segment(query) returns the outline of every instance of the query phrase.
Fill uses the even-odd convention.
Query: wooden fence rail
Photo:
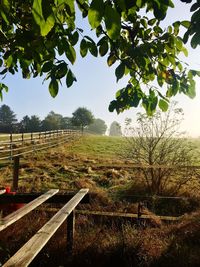
[[[49,221],[22,247],[2,266],[5,267],[9,267],[13,266],[18,267],[25,267],[29,265],[54,234],[64,221],[67,219],[67,249],[72,250],[73,246],[75,220],[74,211],[76,207],[88,193],[89,189],[81,189],[78,193],[69,200]],[[53,195],[57,193],[58,190],[54,189],[41,196],[17,211],[7,216],[1,224],[2,230],[9,225],[13,223],[32,210],[37,207],[47,199]]]
[[[82,133],[78,130],[73,130],[69,129],[67,130],[61,130],[51,131],[32,133],[27,133],[4,135],[0,135],[0,160],[6,160],[13,159],[14,157],[37,151],[43,150],[49,148],[54,147],[60,144],[62,144],[70,140],[71,139],[79,137]]]

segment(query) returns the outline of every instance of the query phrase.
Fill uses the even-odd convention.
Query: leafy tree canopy
[[[42,130],[46,131],[55,130],[61,129],[61,126],[63,118],[62,115],[56,113],[52,111],[45,117],[45,118],[42,122]]]
[[[122,136],[121,126],[118,122],[114,121],[113,121],[110,126],[110,128],[109,135],[112,136]]]
[[[191,44],[193,48],[200,44],[200,30],[199,23],[200,1],[196,0],[191,9],[192,14],[191,21],[177,21],[164,30],[159,24],[165,17],[169,8],[174,7],[172,0],[84,0],[29,0],[25,1],[13,0],[2,0],[0,7],[0,75],[4,76],[8,73],[14,74],[21,69],[23,78],[37,77],[45,75],[45,80],[49,80],[49,90],[52,97],[56,97],[62,78],[69,88],[76,80],[72,67],[76,60],[77,50],[83,58],[89,53],[95,56],[106,56],[108,66],[116,65],[115,73],[117,81],[129,74],[129,80],[128,85],[116,92],[116,99],[110,103],[109,110],[120,112],[131,107],[136,107],[141,103],[149,115],[153,114],[158,105],[162,111],[167,111],[169,98],[179,93],[183,93],[191,98],[195,97],[195,85],[194,76],[200,76],[200,72],[187,69],[179,58],[180,53],[188,54],[184,46],[191,35]],[[91,28],[96,32],[97,44],[91,37],[84,34],[83,30],[76,25],[76,15],[79,9],[83,17],[87,17]],[[4,83],[0,83],[0,97],[2,97],[2,90],[9,90]],[[187,28],[184,37],[179,36],[180,27]],[[153,18],[141,15],[141,10],[146,10],[147,15],[153,13]],[[181,0],[188,3],[192,0]]]
[[[35,115],[32,115],[30,118],[27,114],[26,116],[24,116],[20,123],[20,132],[36,132],[40,131],[41,127],[41,121],[39,117]]]
[[[72,125],[76,126],[80,126],[83,132],[84,127],[85,127],[93,123],[94,119],[94,117],[92,113],[87,108],[83,107],[80,107],[76,109],[72,114],[73,115],[71,119]]]
[[[94,122],[88,126],[88,130],[95,133],[102,135],[105,134],[107,127],[107,126],[104,120],[97,118],[98,119],[94,119]]]
[[[16,116],[16,114],[12,111],[10,107],[4,104],[0,108],[0,132],[12,132],[14,128],[17,121]]]

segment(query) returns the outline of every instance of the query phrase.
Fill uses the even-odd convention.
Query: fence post
[[[10,160],[12,160],[13,154],[13,149],[12,151],[13,145],[13,137],[11,132],[10,135]]]
[[[24,133],[22,133],[22,145],[24,145]]]
[[[75,211],[73,210],[67,218],[67,250],[70,254],[72,252],[73,248],[74,239],[75,227]]]
[[[17,156],[13,158],[13,189],[14,191],[18,189],[18,185],[19,173],[19,156]]]

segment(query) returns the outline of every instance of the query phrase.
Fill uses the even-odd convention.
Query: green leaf
[[[96,57],[98,56],[98,50],[96,44],[93,42],[88,42],[88,47],[91,54]]]
[[[165,18],[167,9],[167,6],[163,5],[165,4],[160,4],[160,2],[156,1],[153,3],[154,7],[154,14],[155,18],[159,20],[163,20]],[[159,2],[159,6],[158,4]]]
[[[72,0],[64,0],[65,4],[67,4],[70,10],[70,13],[72,13],[68,15],[74,15],[75,13],[75,7],[74,2],[76,1]]]
[[[125,65],[126,64],[122,63],[116,68],[115,73],[115,74],[117,78],[117,83],[118,81],[118,80],[122,78],[124,76],[125,70]]]
[[[120,36],[121,26],[121,19],[119,14],[114,8],[109,5],[106,5],[105,12],[105,21],[107,33],[109,37],[113,40],[115,40]]]
[[[73,64],[75,63],[76,57],[76,52],[72,45],[70,43],[66,42],[65,47],[65,53],[69,61]]]
[[[55,23],[55,21],[54,14],[51,14],[47,19],[47,20],[43,22],[40,26],[41,30],[41,34],[42,36],[46,36],[51,30],[53,27]]]
[[[150,19],[148,22],[148,25],[152,26],[156,23],[157,19],[156,18],[152,18],[154,19]]]
[[[115,55],[113,54],[109,55],[109,56],[107,60],[107,63],[109,67],[113,65],[116,61],[117,59]]]
[[[156,110],[157,105],[158,101],[158,97],[155,94],[154,90],[150,89],[149,92],[149,96],[147,96],[143,97],[143,101],[142,104],[145,109],[147,113],[147,115],[152,116]]]
[[[79,34],[76,30],[72,35],[69,36],[69,40],[72,46],[76,45],[78,41],[79,37]]]
[[[51,95],[53,98],[57,96],[56,95],[58,94],[58,83],[56,79],[52,79],[49,85],[49,91]]]
[[[185,21],[187,20],[183,21],[182,20],[181,25],[188,29],[189,28],[191,24],[190,21]]]
[[[67,74],[66,80],[66,84],[68,88],[72,85],[74,81],[77,81],[76,78],[70,69],[69,70]]]
[[[191,6],[190,11],[190,12],[194,12],[196,10],[200,7],[200,3],[195,3]]]
[[[196,32],[198,33],[195,33],[191,40],[191,45],[193,49],[194,47],[194,49],[198,46],[196,45],[200,45],[200,32]]]
[[[36,23],[40,26],[41,26],[41,25],[44,21],[42,10],[42,0],[35,0],[33,1],[32,12],[33,16]]]
[[[190,71],[194,77],[195,76],[198,75],[196,76],[200,77],[200,71],[194,70],[190,70]]]
[[[13,60],[13,58],[11,54],[5,61],[6,68],[7,66],[8,68],[12,66]]]
[[[32,8],[32,13],[35,21],[40,27],[41,34],[42,36],[46,36],[50,31],[53,27],[55,23],[55,20],[53,12],[47,17],[46,22],[43,15],[42,6],[42,0],[34,0]],[[50,6],[48,6],[48,9],[50,9]]]
[[[7,12],[11,11],[10,10],[11,5],[11,1],[9,0],[1,0],[1,5],[4,11],[5,10]]]
[[[136,6],[140,8],[141,8],[142,4],[142,0],[136,0]]]
[[[88,49],[88,45],[86,40],[84,39],[83,38],[80,44],[80,53],[82,57],[85,57],[87,55]]]
[[[116,2],[119,8],[123,11],[127,10],[126,9],[126,4],[124,0],[116,0]]]
[[[160,109],[164,112],[166,112],[168,109],[168,104],[165,100],[161,99],[159,100],[159,104],[158,104]]]
[[[64,62],[61,63],[57,66],[55,70],[55,74],[54,74],[56,79],[60,79],[62,78],[67,74],[68,70],[68,65]]]
[[[101,23],[104,12],[104,4],[103,0],[93,0],[90,6],[88,13],[88,20],[92,28],[92,29],[97,28],[100,24]]]
[[[182,51],[187,58],[188,56],[188,50],[184,47],[182,47]]]
[[[176,45],[177,49],[181,51],[183,47],[183,43],[181,39],[177,37],[175,40]]]
[[[106,41],[102,43],[99,48],[99,53],[102,57],[103,56],[108,52],[109,47],[107,42]]]
[[[118,101],[114,100],[112,101],[111,101],[108,108],[109,112],[113,112],[116,108],[116,104],[117,102]]]
[[[8,92],[8,88],[5,84],[1,83],[0,84],[0,99],[3,100],[3,95],[2,91],[5,90],[7,92]]]
[[[53,66],[53,61],[48,61],[47,63],[46,61],[42,67],[42,70],[41,71],[45,73],[49,72],[52,68]]]
[[[196,94],[195,85],[195,81],[193,79],[190,81],[190,86],[189,84],[187,94],[191,99],[195,98]]]

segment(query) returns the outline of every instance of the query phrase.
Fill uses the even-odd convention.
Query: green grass
[[[117,158],[121,157],[120,156],[121,151],[124,144],[124,139],[121,137],[98,136],[87,135],[89,136],[85,136],[82,138],[71,147],[71,152],[84,155],[96,157]]]

